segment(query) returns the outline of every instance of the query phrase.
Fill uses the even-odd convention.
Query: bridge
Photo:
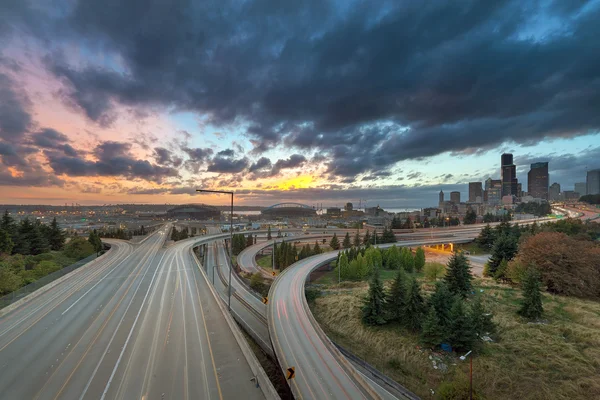
[[[261,214],[265,216],[274,217],[283,217],[281,218],[289,217],[293,218],[298,217],[310,217],[316,215],[316,210],[309,206],[304,204],[292,202],[288,202],[286,203],[279,203],[262,210]]]

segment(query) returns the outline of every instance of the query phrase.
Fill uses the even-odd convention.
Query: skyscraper
[[[483,190],[482,183],[480,182],[469,182],[469,200],[468,200],[470,203],[481,202],[483,201]]]
[[[508,153],[504,153],[501,157],[501,169],[502,191],[502,196],[511,195],[517,195],[517,186],[518,182],[516,176],[516,167],[513,163],[513,155]]]
[[[554,201],[558,201],[560,198],[560,184],[555,182],[555,183],[552,184],[549,189],[549,200]]]
[[[444,192],[442,191],[440,191],[439,196],[439,208],[442,208],[443,207],[444,199]]]
[[[587,172],[586,187],[587,185],[587,194],[589,195],[596,194],[600,194],[600,169],[594,169],[596,170],[591,170]]]
[[[452,202],[456,204],[460,203],[460,192],[456,191],[454,191],[450,193],[450,198],[451,202]]]
[[[574,187],[574,191],[578,193],[579,193],[580,196],[583,196],[587,194],[587,186],[586,182],[578,182],[580,183],[575,183]]]
[[[533,197],[548,200],[548,187],[549,183],[548,162],[540,162],[536,163],[532,163],[530,171],[528,173],[528,194]]]

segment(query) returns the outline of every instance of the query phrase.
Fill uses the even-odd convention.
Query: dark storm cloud
[[[293,154],[287,159],[281,159],[277,161],[273,167],[272,174],[275,175],[279,174],[282,169],[290,169],[299,167],[303,165],[306,161],[306,157],[302,155],[298,154]]]
[[[228,158],[218,157],[213,158],[207,169],[208,172],[227,173],[238,173],[243,171],[249,166],[249,162],[247,158],[236,159]]]
[[[243,120],[256,155],[280,144],[325,155],[329,175],[343,180],[360,174],[387,171],[399,161],[427,157],[449,151],[470,154],[497,146],[509,140],[528,145],[550,137],[570,137],[598,132],[600,123],[600,54],[598,47],[600,7],[590,2],[554,1],[547,3],[512,1],[419,2],[391,1],[374,8],[369,2],[349,2],[342,13],[332,1],[280,2],[266,0],[202,2],[185,1],[141,3],[112,0],[76,2],[55,20],[55,37],[79,41],[91,50],[118,55],[124,66],[120,71],[83,63],[76,67],[65,63],[63,54],[54,53],[47,57],[46,66],[65,83],[63,98],[94,121],[106,126],[117,117],[117,106],[162,106],[207,114],[209,123],[226,126]],[[211,162],[212,170],[241,171],[249,162],[224,154]],[[23,13],[19,23],[31,25],[36,12]],[[21,118],[15,117],[9,128],[19,130]],[[48,20],[39,22],[48,33]],[[561,21],[560,26],[551,29],[553,20]],[[19,8],[18,2],[10,1],[12,8]]]
[[[191,161],[203,163],[207,161],[213,154],[213,150],[209,148],[193,148],[183,147],[182,149],[188,156]]]
[[[249,172],[251,173],[256,172],[262,170],[271,169],[272,167],[272,163],[269,158],[264,157],[262,157],[254,163],[249,167]]]
[[[154,153],[156,163],[160,165],[169,165],[175,167],[179,167],[183,163],[183,159],[174,155],[173,152],[165,148],[159,147],[154,148],[155,155]]]
[[[222,157],[234,157],[235,153],[233,149],[224,149],[226,150],[219,151],[217,154],[217,156]]]
[[[38,147],[43,149],[47,149],[62,150],[66,156],[72,157],[76,157],[79,153],[68,143],[69,138],[65,135],[53,129],[47,128],[39,132],[32,135],[32,144]]]
[[[146,160],[135,159],[130,152],[131,144],[112,141],[106,141],[97,145],[92,152],[98,160],[92,161],[75,156],[64,155],[52,150],[45,151],[49,165],[57,175],[65,175],[73,177],[82,176],[121,176],[131,179],[142,179],[161,183],[167,178],[178,177],[179,175],[175,168],[153,164]]]
[[[30,101],[24,92],[16,87],[12,80],[6,74],[0,73],[0,138],[13,143],[19,142],[30,127],[32,122],[31,117],[27,109],[30,105]]]

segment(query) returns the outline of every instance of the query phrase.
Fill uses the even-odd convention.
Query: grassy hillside
[[[600,303],[544,294],[545,322],[536,324],[529,323],[516,315],[521,290],[487,280],[475,280],[476,290],[482,290],[486,308],[491,311],[498,326],[498,342],[484,344],[482,351],[474,357],[474,387],[479,398],[492,399],[583,399],[600,398]],[[417,337],[394,326],[374,328],[362,326],[360,319],[362,300],[366,293],[367,283],[360,283],[340,289],[335,285],[323,285],[322,295],[310,304],[314,315],[331,338],[411,390],[424,398],[430,398],[432,389],[438,396],[444,389],[468,387],[468,362],[461,362],[456,355],[436,353],[420,348]],[[423,283],[423,290],[432,290],[433,286]],[[438,368],[433,368],[433,360]]]

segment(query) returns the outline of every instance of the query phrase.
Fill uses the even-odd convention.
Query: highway
[[[0,398],[7,399],[194,399],[265,398],[250,380],[253,375],[224,317],[190,253],[183,252],[176,246],[162,248],[170,227],[165,227],[150,236],[141,243],[134,245],[118,241],[110,241],[112,248],[106,256],[75,271],[49,291],[0,318]]]

